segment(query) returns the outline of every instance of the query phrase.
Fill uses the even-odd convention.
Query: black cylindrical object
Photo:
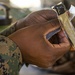
[[[65,6],[61,1],[60,3],[52,7],[54,9],[57,11],[58,15],[60,15],[66,12],[66,10]]]

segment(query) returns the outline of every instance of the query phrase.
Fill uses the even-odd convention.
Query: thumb
[[[43,24],[43,27],[41,24],[42,29],[40,29],[40,32],[42,30],[43,34],[46,35],[51,32],[59,28],[60,28],[60,24],[58,19],[54,19],[52,20],[47,22]]]

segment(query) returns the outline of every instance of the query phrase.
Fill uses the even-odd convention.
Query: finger
[[[57,44],[54,44],[54,47],[63,48],[70,46],[70,43],[68,39],[63,31],[61,31],[58,33],[59,41],[61,43]]]
[[[54,10],[50,9],[43,9],[45,10],[38,11],[37,14],[41,16],[41,17],[47,21],[50,20],[57,18],[57,14]]]
[[[55,11],[53,10],[48,9],[44,9],[44,10],[37,11],[32,13],[28,15],[24,18],[18,21],[16,25],[16,29],[19,29],[27,26],[40,24],[41,23],[46,22],[55,18],[57,18],[57,15]]]
[[[38,24],[49,21],[50,20],[57,18],[57,15],[55,11],[53,10],[48,9],[44,9],[44,10],[37,11],[30,14],[26,17],[26,22],[30,21],[29,22],[29,23],[36,24]]]
[[[58,33],[60,34],[60,36],[59,40],[63,40],[58,44],[52,44],[54,49],[55,55],[55,57],[59,59],[60,58],[71,49],[69,48],[71,47],[69,42],[67,38],[66,37],[63,32]]]
[[[63,31],[60,31],[58,34],[58,35],[60,42],[61,47],[64,46],[69,46],[70,44],[70,43],[66,35]]]
[[[49,33],[59,28],[60,28],[60,24],[58,20],[59,19],[54,19],[52,20],[47,22],[42,25],[44,26],[41,25],[40,31],[44,32],[42,34],[45,36]],[[41,28],[42,28],[42,29],[41,30]]]
[[[68,39],[65,33],[63,32],[65,31],[60,30],[62,31],[58,32],[58,36],[60,40],[58,41],[63,42],[66,43],[64,42],[69,42]],[[66,40],[63,39],[67,38]]]
[[[70,72],[72,68],[73,64],[70,60],[69,62],[67,62],[59,66],[54,66],[53,70],[59,72],[68,72],[66,71]]]

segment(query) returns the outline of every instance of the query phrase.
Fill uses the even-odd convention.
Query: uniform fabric
[[[21,53],[19,49],[15,43],[8,38],[5,37],[0,35],[0,75],[18,75],[20,69],[22,65],[22,58]]]
[[[17,24],[14,24],[12,25],[6,29],[1,32],[0,33],[0,75],[19,75],[19,71],[22,65],[22,56],[20,51],[18,47],[13,41],[6,37],[8,36],[14,32],[16,31],[15,25]]]

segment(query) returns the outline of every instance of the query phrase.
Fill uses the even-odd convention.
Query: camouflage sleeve
[[[0,32],[0,35],[7,36],[8,36],[14,32],[16,31],[16,26],[17,22],[15,23],[14,23],[11,25],[7,27],[7,28]]]
[[[22,65],[22,56],[20,51],[16,44],[11,40],[8,38],[4,36],[0,35],[0,75],[20,75],[18,74],[20,69]]]

